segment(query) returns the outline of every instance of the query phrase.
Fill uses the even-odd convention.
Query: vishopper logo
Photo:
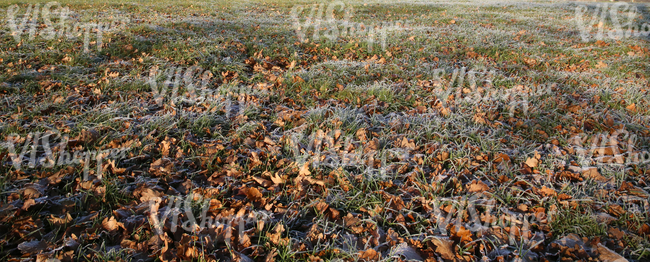
[[[203,102],[215,102],[224,107],[230,117],[234,110],[243,115],[245,109],[255,104],[246,102],[246,96],[251,96],[262,97],[270,94],[267,90],[269,86],[259,84],[254,87],[248,87],[236,86],[232,84],[225,84],[216,89],[210,89],[211,80],[213,76],[212,72],[197,66],[184,67],[180,66],[169,66],[163,69],[158,66],[155,66],[149,69],[149,74],[147,81],[150,87],[156,103],[161,106],[167,101],[174,105],[180,103],[187,103],[191,104]],[[225,102],[222,102],[222,98],[225,98]]]
[[[246,215],[242,214],[223,216],[215,216],[217,210],[212,199],[206,198],[199,194],[192,193],[184,197],[180,196],[171,196],[168,198],[161,198],[157,197],[149,200],[149,221],[157,235],[162,235],[167,232],[174,233],[180,229],[191,234],[204,234],[206,229],[217,233],[218,240],[230,244],[231,239],[234,235],[233,232],[236,231],[240,242],[244,241],[243,235],[248,228],[257,226],[271,219],[271,214],[263,212],[251,212]],[[164,203],[166,204],[162,209],[160,205]]]
[[[519,107],[524,115],[528,115],[529,111],[529,100],[546,95],[551,94],[552,89],[558,85],[554,83],[530,87],[519,85],[508,89],[495,87],[493,82],[497,74],[496,70],[488,70],[484,68],[478,68],[467,70],[467,67],[450,69],[438,68],[433,70],[433,84],[436,88],[433,93],[442,106],[447,108],[452,106],[450,98],[452,98],[455,104],[465,103],[471,105],[477,105],[482,104],[493,105],[497,103],[505,103],[511,117],[513,117]]]
[[[433,221],[434,228],[442,234],[447,235],[452,231],[457,231],[462,227],[471,232],[477,232],[484,233],[497,227],[502,228],[509,228],[508,235],[508,245],[514,245],[522,244],[530,249],[544,242],[544,235],[540,232],[534,232],[535,228],[542,224],[550,224],[553,218],[554,212],[544,213],[523,213],[511,211],[503,208],[497,209],[498,203],[489,193],[477,193],[473,195],[453,198],[437,198],[426,204],[433,209]]]
[[[193,103],[210,97],[215,92],[207,88],[213,75],[209,70],[205,70],[198,66],[193,66],[186,68],[179,66],[168,66],[162,71],[157,65],[149,69],[149,75],[147,82],[150,86],[154,96],[155,101],[161,106],[166,97],[172,102],[179,102],[183,98],[178,91],[186,90],[187,100]],[[161,84],[160,82],[161,78],[166,78]]]
[[[293,27],[298,37],[300,42],[306,42],[310,39],[307,37],[309,28],[313,28],[313,32],[311,36],[311,41],[318,41],[322,38],[320,37],[334,41],[340,37],[366,37],[368,49],[371,53],[375,42],[375,38],[380,41],[382,50],[386,50],[387,46],[386,39],[389,31],[399,30],[405,24],[400,21],[392,22],[392,21],[370,24],[350,22],[354,12],[354,8],[349,4],[346,8],[346,4],[340,1],[329,2],[326,8],[324,3],[311,5],[296,5],[291,9],[290,16],[293,21]],[[336,12],[344,18],[341,20],[336,20]]]
[[[89,167],[92,160],[96,161],[96,177],[101,180],[103,173],[103,159],[110,159],[116,160],[125,158],[125,153],[130,148],[117,148],[101,150],[97,151],[91,150],[69,152],[66,149],[70,141],[68,136],[55,131],[48,131],[43,133],[38,132],[30,133],[25,137],[14,134],[7,136],[7,140],[3,145],[8,149],[10,158],[13,166],[16,170],[21,170],[26,161],[28,168],[42,167],[45,168],[52,168],[56,166],[69,166],[83,164],[83,180],[89,180]],[[22,142],[22,147],[18,148]],[[27,157],[27,152],[31,152]]]
[[[650,163],[650,152],[646,151],[635,151],[635,144],[637,140],[637,136],[624,129],[619,129],[611,133],[602,133],[594,135],[589,140],[589,136],[583,133],[577,135],[571,138],[569,142],[575,146],[576,154],[578,158],[578,163],[584,168],[590,167],[596,165],[609,165],[618,166],[641,165]]]
[[[415,140],[404,137],[395,141],[381,141],[377,138],[366,138],[371,134],[361,127],[354,135],[343,135],[341,130],[334,130],[327,132],[320,129],[308,134],[302,131],[290,132],[283,137],[284,149],[294,160],[298,166],[310,166],[315,169],[324,167],[333,170],[354,170],[363,174],[368,177],[382,180],[391,179],[392,175],[398,172],[399,168],[408,162],[422,170],[421,161],[427,156],[413,152],[416,148]]]
[[[41,7],[40,3],[27,5],[24,15],[20,18],[17,17],[21,11],[18,5],[9,6],[7,10],[7,21],[10,32],[16,42],[21,43],[23,34],[27,32],[29,41],[33,41],[38,36],[46,40],[51,40],[64,37],[68,39],[74,40],[83,35],[84,52],[89,52],[90,41],[92,31],[96,32],[96,38],[97,50],[101,52],[103,40],[103,33],[113,31],[125,29],[130,20],[127,16],[120,16],[104,22],[80,22],[76,21],[71,17],[75,14],[68,7],[64,7],[56,2],[48,2]],[[39,19],[39,12],[42,19],[42,25]]]
[[[379,148],[379,143],[375,140],[368,141],[368,149],[364,150],[362,141],[351,135],[347,135],[341,136],[341,130],[336,130],[326,133],[322,129],[310,134],[305,134],[301,132],[293,132],[284,138],[286,143],[288,152],[293,155],[297,163],[301,166],[310,161],[312,168],[327,167],[335,170],[341,168],[354,168],[370,175],[386,178],[391,165],[401,161],[406,161],[409,157],[410,150],[407,148]]]
[[[643,15],[636,6],[623,2],[613,4],[600,3],[590,10],[589,6],[582,4],[577,6],[575,10],[575,20],[579,30],[582,41],[587,42],[593,39],[602,41],[607,38],[614,40],[620,40],[624,38],[637,37],[648,37],[650,33],[650,26],[647,22],[640,24],[637,20],[644,19]],[[611,20],[612,25],[611,29],[606,28],[607,17]],[[595,35],[590,34],[595,28]]]

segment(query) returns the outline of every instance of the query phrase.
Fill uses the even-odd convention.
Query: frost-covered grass
[[[157,258],[207,261],[273,257],[277,260],[383,260],[430,258],[453,260],[579,259],[555,243],[572,233],[599,241],[583,245],[596,260],[598,243],[633,261],[650,257],[649,161],[620,165],[610,162],[580,162],[592,148],[608,147],[625,156],[650,150],[649,38],[639,37],[583,41],[574,15],[581,2],[547,1],[351,1],[337,4],[333,20],[321,22],[323,27],[354,25],[356,32],[328,39],[324,28],[315,40],[313,27],[303,27],[304,39],[299,38],[292,11],[298,4],[304,11],[298,21],[303,24],[311,8],[331,2],[282,0],[261,2],[247,1],[83,1],[59,1],[75,13],[74,22],[95,23],[126,16],[130,21],[123,29],[104,32],[100,49],[94,31],[86,53],[83,36],[29,39],[29,25],[18,43],[11,34],[8,11],[14,3],[0,3],[0,139],[53,129],[72,138],[68,150],[83,151],[129,146],[127,158],[105,164],[103,178],[82,182],[83,165],[15,169],[8,148],[0,148],[0,213],[4,214],[0,222],[0,260],[38,254],[58,259],[146,259],[152,252]],[[265,211],[273,215],[262,224],[229,225],[232,236],[219,229],[169,231],[157,236],[149,220],[149,198],[162,197],[160,210],[172,209],[171,196],[187,196],[194,192],[213,199],[207,216],[219,218]],[[150,72],[155,67],[185,69],[195,67],[212,74],[206,87],[210,95],[196,101],[156,97],[151,89]],[[162,75],[158,81],[187,95],[191,90],[182,79],[175,87],[172,76]],[[38,241],[49,244],[35,252],[25,252],[21,242]],[[637,23],[650,22],[647,5],[637,4],[642,13]],[[382,47],[380,26],[400,22],[392,31],[387,29]],[[39,1],[20,1],[18,17],[24,16],[27,5]],[[618,129],[636,137],[611,137]],[[572,143],[577,135],[591,138],[580,144]],[[111,217],[125,227],[116,232]],[[37,33],[46,27],[41,16]],[[608,19],[602,27],[614,28]],[[598,3],[584,3],[594,10]],[[47,154],[38,148],[36,157]],[[598,153],[587,156],[603,159]]]

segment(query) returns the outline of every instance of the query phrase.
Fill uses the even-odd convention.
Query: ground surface
[[[18,39],[12,34],[11,3],[0,3],[2,32],[0,36],[0,139],[6,144],[0,151],[0,261],[59,259],[63,261],[155,260],[230,261],[358,260],[521,261],[647,261],[650,257],[650,174],[642,152],[650,151],[649,62],[648,38],[596,39],[598,21],[586,42],[575,19],[578,3],[540,1],[532,3],[483,1],[443,2],[412,1],[340,3],[331,21],[340,30],[316,33],[305,22],[313,2],[200,2],[184,1],[78,4],[65,1],[71,12],[69,24],[118,21],[102,37],[100,50],[95,32],[89,35],[88,51],[84,52],[83,32],[46,39],[42,12],[31,40],[28,25]],[[368,28],[394,23],[383,47],[378,32],[373,44],[368,44]],[[171,76],[186,74],[188,68],[196,69],[197,77],[183,78],[175,85]],[[19,26],[29,4],[22,2],[13,21]],[[342,35],[345,22],[365,32]],[[190,86],[203,84],[204,89],[192,99]],[[86,152],[76,164],[59,156],[74,158],[75,153]],[[170,87],[158,97],[152,87]],[[649,22],[647,10],[636,22]],[[28,142],[38,132],[39,146]],[[600,28],[615,28],[608,19]],[[296,31],[294,16],[303,27]],[[170,95],[174,86],[179,88],[177,96]],[[350,16],[340,11],[352,7]]]

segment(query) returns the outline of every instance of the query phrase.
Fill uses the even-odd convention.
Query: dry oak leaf
[[[264,187],[268,187],[273,185],[274,183],[266,179],[258,177],[252,177],[255,181]]]
[[[608,214],[603,212],[600,212],[596,214],[596,221],[599,223],[605,224],[609,224],[614,221],[618,219]]]
[[[160,150],[162,154],[164,157],[168,157],[169,155],[169,154],[171,143],[167,140],[163,141],[162,140]]]
[[[325,185],[324,181],[317,179],[315,179],[311,177],[311,173],[308,166],[310,162],[305,162],[307,163],[304,163],[299,172],[299,174],[294,180],[295,184],[299,186],[300,187],[305,179],[307,182],[308,180],[309,184],[316,184],[324,187]]]
[[[455,253],[453,245],[453,241],[446,238],[440,237],[433,237],[432,242],[436,247],[436,248],[435,252],[439,253],[443,259],[450,260],[454,260],[455,258]]]
[[[462,226],[452,226],[450,232],[453,237],[459,239],[461,244],[464,244],[472,241],[472,235],[471,231]]]
[[[545,186],[544,186],[539,190],[542,195],[547,196],[556,196],[557,194],[556,190],[552,189],[554,188],[549,188]]]
[[[358,224],[360,220],[360,219],[356,217],[350,213],[348,213],[344,218],[343,216],[344,224],[347,228],[348,227],[354,226]]]
[[[356,133],[356,137],[361,141],[366,141],[367,139],[366,129],[362,128],[359,128]]]
[[[610,180],[603,176],[602,176],[595,167],[589,167],[591,168],[586,168],[582,169],[582,176],[585,178],[590,178],[595,180],[599,182],[606,182]]]
[[[276,184],[281,184],[285,183],[285,180],[277,174],[273,174],[275,175],[270,176],[272,182]]]
[[[47,248],[47,244],[44,241],[40,240],[33,240],[31,241],[26,241],[19,244],[17,248],[24,253],[36,253],[41,251]]]
[[[495,156],[494,161],[495,163],[499,163],[505,161],[510,161],[510,159],[508,155],[503,153],[499,153]]]
[[[102,222],[102,228],[110,232],[116,231],[117,229],[121,227],[124,228],[123,223],[117,221],[114,216],[109,217],[111,218],[105,218]]]
[[[416,146],[414,141],[409,141],[409,139],[405,137],[404,136],[400,142],[400,146],[404,148],[408,148],[414,150],[415,150]]]
[[[479,180],[479,181],[474,180],[473,182],[468,185],[468,192],[473,193],[488,191],[489,191],[489,187],[483,182]]]
[[[263,196],[261,192],[257,189],[253,187],[245,189],[245,193],[247,197],[248,198],[253,201],[257,201],[262,199]]]
[[[532,168],[537,167],[537,166],[539,162],[539,160],[535,158],[528,158],[525,163],[528,166]]]
[[[32,206],[36,205],[36,203],[34,199],[28,199],[26,200],[25,200],[21,209],[26,211],[27,210]]]
[[[370,261],[378,261],[380,257],[380,253],[379,253],[375,250],[371,248],[369,249],[364,251],[360,251],[359,253],[359,257],[361,260]]]
[[[599,257],[600,261],[617,262],[627,262],[628,260],[621,256],[617,253],[611,250],[600,243],[598,243],[597,248],[598,254],[599,252]]]
[[[638,187],[633,185],[632,183],[624,181],[619,189],[621,191],[626,191],[628,194],[638,196],[646,199],[650,198],[650,194],[641,188]]]
[[[407,243],[404,242],[400,244],[391,248],[391,254],[398,255],[404,258],[405,260],[410,261],[423,261],[423,259],[414,248],[410,247]]]
[[[608,213],[617,217],[621,216],[622,215],[626,212],[620,205],[614,204],[612,205],[610,205],[608,209],[607,208]]]
[[[163,196],[165,194],[164,193],[150,189],[150,188],[141,187],[134,190],[133,194],[136,198],[137,197],[139,196],[139,200],[142,202],[147,202],[151,200],[157,199]]]
[[[74,220],[70,214],[71,213],[66,213],[66,216],[61,218],[55,216],[51,214],[49,219],[48,219],[51,224],[57,226],[63,226],[70,223]]]
[[[326,211],[329,207],[330,206],[326,203],[324,202],[320,202],[318,203],[317,203],[315,207],[317,208],[315,209],[319,211],[318,212],[322,213]]]
[[[299,176],[307,176],[311,175],[311,172],[309,170],[309,162],[305,162],[301,168],[299,172]]]
[[[269,239],[271,243],[276,244],[276,245],[280,243],[282,234],[285,230],[283,225],[278,223],[274,230],[274,233],[268,232],[266,234]]]

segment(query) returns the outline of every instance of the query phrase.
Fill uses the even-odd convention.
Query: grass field
[[[650,261],[650,55],[648,34],[649,4],[548,1],[420,1],[416,0],[327,2],[295,1],[109,1],[67,1],[58,2],[0,2],[0,191],[0,261],[511,261]]]

